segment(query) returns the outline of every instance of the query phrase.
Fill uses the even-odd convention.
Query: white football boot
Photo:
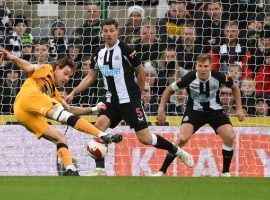
[[[181,148],[179,147],[178,146],[178,150],[175,155],[181,159],[184,164],[190,168],[192,168],[194,165],[194,161],[192,156]]]
[[[154,177],[161,177],[165,175],[164,172],[160,171],[157,172],[152,174],[151,176]]]
[[[86,175],[87,176],[107,176],[106,171],[104,168],[96,168],[96,170],[91,172]]]
[[[223,172],[225,173],[221,173],[220,176],[221,177],[231,177],[231,176],[230,172]]]

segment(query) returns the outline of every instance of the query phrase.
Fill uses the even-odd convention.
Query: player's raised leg
[[[183,162],[183,163],[189,167],[193,167],[194,165],[194,161],[191,155],[186,152],[181,148],[179,148],[179,153],[178,155],[172,154],[169,152],[166,157],[159,171],[158,172],[153,174],[152,176],[162,176],[166,173],[168,168],[176,157],[178,156]],[[178,137],[175,143],[176,146],[182,147],[188,142],[192,135],[194,131],[194,129],[193,125],[188,123],[183,123],[185,124],[182,124]]]
[[[122,136],[118,134],[119,135],[114,135],[108,134],[98,129],[90,123],[88,122],[83,118],[74,115],[66,110],[65,110],[63,106],[59,104],[55,104],[47,113],[47,117],[54,120],[67,124],[75,129],[85,133],[93,135],[102,139],[105,143],[109,143],[113,142],[117,143],[121,141],[122,140]]]

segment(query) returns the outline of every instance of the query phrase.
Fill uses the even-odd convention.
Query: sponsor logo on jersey
[[[121,70],[118,68],[114,69],[110,69],[109,66],[110,65],[101,65],[103,66],[99,66],[101,72],[103,76],[112,76],[119,75],[121,74]]]
[[[114,60],[120,60],[119,56],[117,54],[114,58]]]

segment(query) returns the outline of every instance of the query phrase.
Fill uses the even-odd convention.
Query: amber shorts
[[[43,93],[39,92],[34,92],[32,93],[26,93],[28,94],[19,93],[17,97],[16,98],[14,105],[14,114],[17,119],[18,119],[19,123],[26,127],[27,129],[35,134],[37,138],[39,138],[48,130],[50,126],[47,122],[46,117],[47,112],[54,106],[52,105],[59,103],[54,99]]]

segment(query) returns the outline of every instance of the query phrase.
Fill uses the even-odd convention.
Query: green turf
[[[168,200],[229,200],[266,200],[270,198],[270,178],[193,178],[171,177],[0,177],[0,200],[7,200],[14,199],[19,200],[48,200],[52,199],[59,200],[76,200],[80,199],[87,200],[135,200],[155,200],[159,199]]]

